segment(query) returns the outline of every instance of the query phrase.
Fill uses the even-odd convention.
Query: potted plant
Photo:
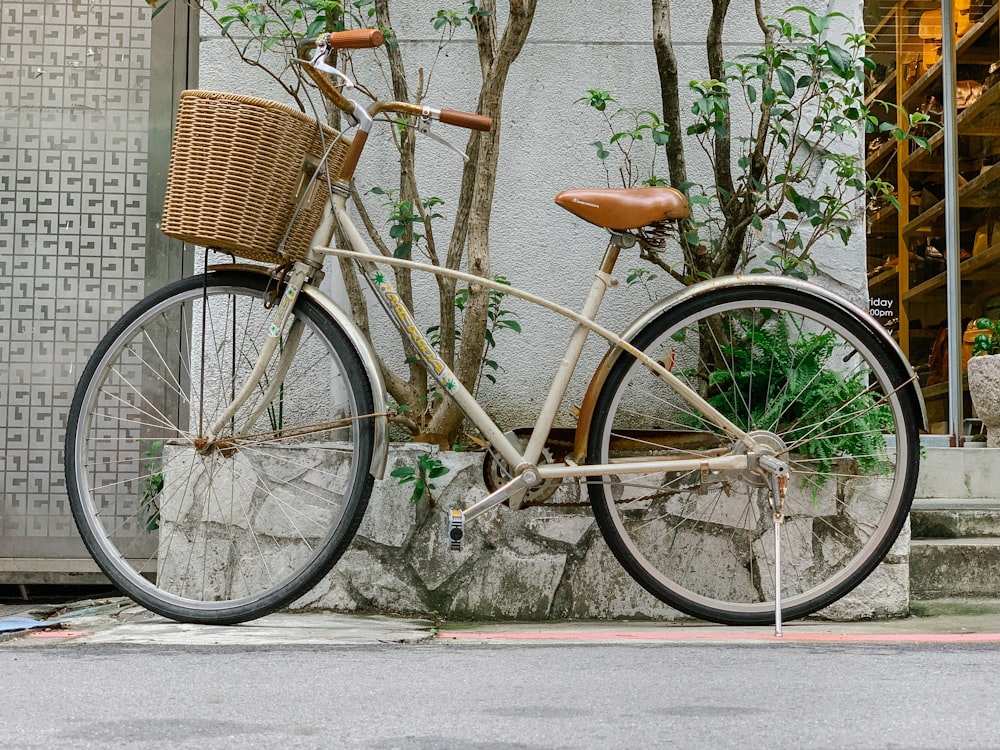
[[[963,443],[963,447],[970,448],[979,448],[986,447],[987,439],[987,435],[980,433],[976,433],[967,437]]]
[[[998,321],[985,317],[975,321],[974,325],[980,332],[975,335],[972,344],[972,355],[968,364],[968,381],[971,398],[976,414],[987,428],[987,447],[1000,447],[1000,331],[998,331]]]

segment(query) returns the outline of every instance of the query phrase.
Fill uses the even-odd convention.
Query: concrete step
[[[1000,447],[975,449],[923,447],[921,451],[920,471],[915,494],[917,498],[925,499],[990,498],[1000,501]]]
[[[983,536],[962,538],[924,538],[911,540],[909,563],[910,595],[913,600],[927,600],[951,597],[990,598],[1000,597],[1000,537]]]
[[[980,537],[1000,537],[1000,502],[992,498],[916,498],[913,503],[910,516],[912,537],[916,539],[930,539],[939,538],[950,539]]]

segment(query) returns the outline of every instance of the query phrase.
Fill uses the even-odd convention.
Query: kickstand
[[[783,523],[783,507],[787,482],[787,474],[769,474],[771,502],[774,513],[774,531],[775,553],[774,561],[775,615],[774,620],[775,630],[774,634],[776,638],[782,637],[781,582],[781,527]]]
[[[782,638],[781,587],[781,546],[780,537],[782,522],[782,517],[779,512],[775,512],[774,517],[775,555],[775,569],[774,573],[775,597],[775,637]]]

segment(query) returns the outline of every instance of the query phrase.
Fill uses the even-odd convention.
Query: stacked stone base
[[[593,518],[586,495],[575,482],[562,485],[546,506],[513,511],[503,505],[468,524],[465,550],[449,553],[445,539],[447,510],[466,506],[487,494],[482,478],[481,454],[442,453],[437,456],[451,471],[436,481],[432,505],[426,497],[416,505],[410,501],[411,485],[400,485],[392,477],[376,483],[370,506],[355,541],[331,574],[294,606],[298,608],[318,608],[352,612],[373,611],[425,616],[438,615],[454,620],[511,619],[640,619],[669,620],[685,617],[648,594],[621,568],[608,549]],[[884,563],[853,593],[819,613],[820,617],[843,620],[907,616],[909,609],[909,529],[908,524]],[[415,466],[418,456],[431,450],[427,445],[394,446],[387,473],[399,465]]]

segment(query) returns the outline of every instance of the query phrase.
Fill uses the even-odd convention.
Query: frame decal
[[[430,368],[437,381],[449,391],[453,391],[458,384],[454,374],[439,357],[437,353],[423,335],[408,309],[393,289],[392,285],[386,282],[384,275],[380,273],[375,273],[372,278],[373,283],[387,304],[387,309],[391,310],[395,316],[395,322],[407,335],[413,345]]]

